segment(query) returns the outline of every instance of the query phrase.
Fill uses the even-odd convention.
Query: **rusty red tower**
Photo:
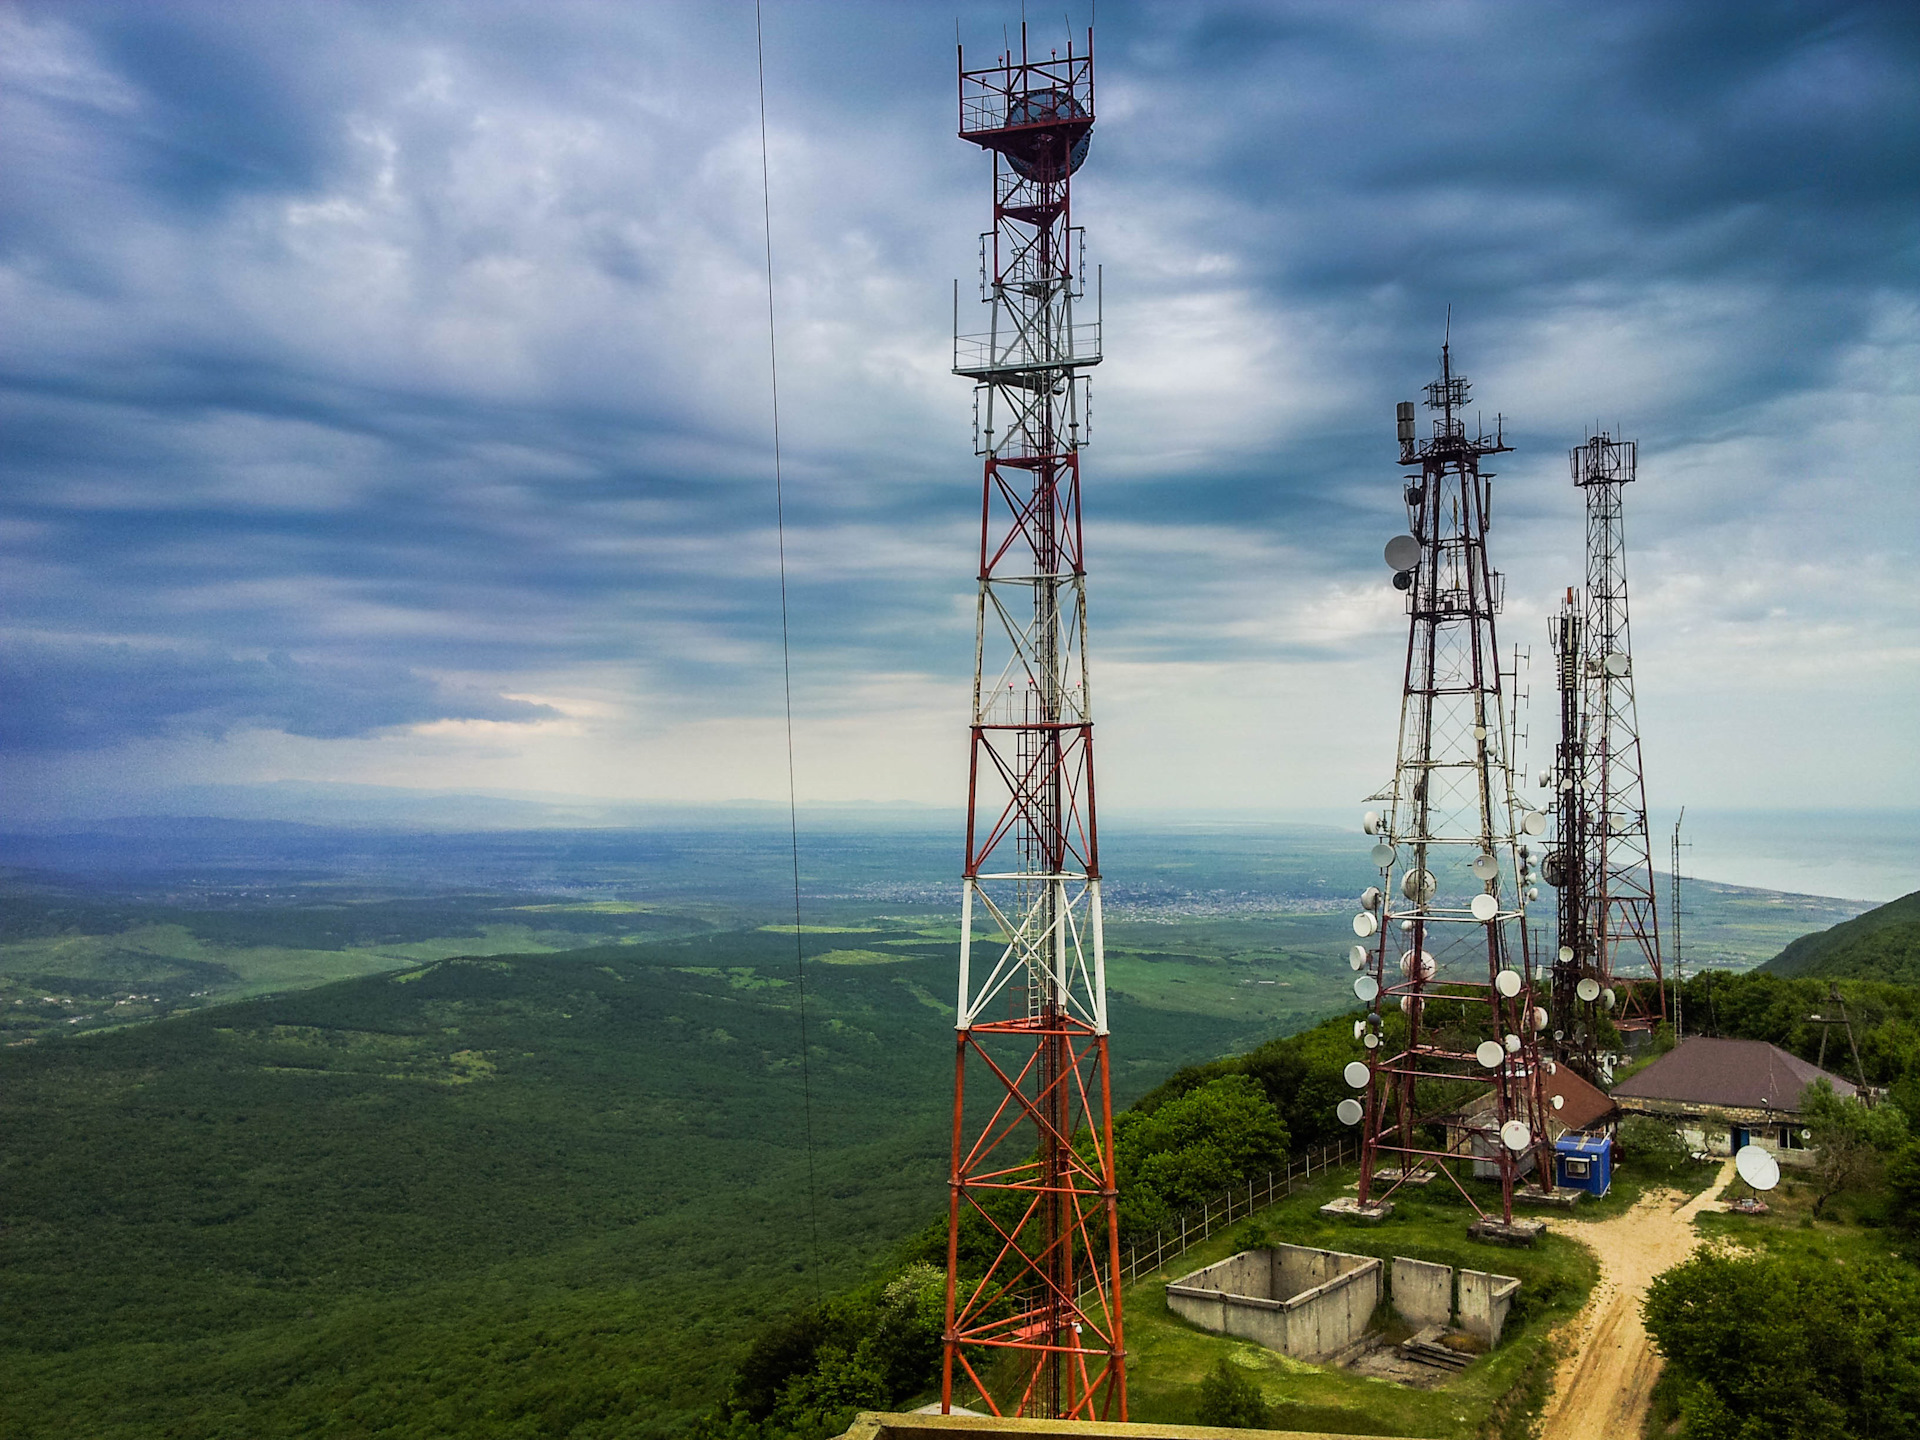
[[[1088,438],[1088,368],[1100,360],[1097,286],[1091,323],[1075,317],[1087,294],[1083,233],[1072,224],[1071,178],[1085,157],[1094,120],[1092,47],[1034,58],[1023,26],[1020,50],[972,71],[959,56],[960,135],[993,156],[993,228],[981,237],[981,300],[988,309],[983,332],[960,333],[957,286],[954,372],[975,382],[976,451],[984,460],[966,851],[962,907],[942,1412],[966,1401],[969,1388],[993,1415],[1125,1420],[1126,1405],[1091,709],[1087,670],[1080,453]],[[984,1267],[984,1274],[962,1277],[963,1236]]]
[[[1528,954],[1527,904],[1534,896],[1532,842],[1546,831],[1546,818],[1519,800],[1513,775],[1514,723],[1497,658],[1496,620],[1505,588],[1486,548],[1493,477],[1482,461],[1509,450],[1499,432],[1469,434],[1463,421],[1470,388],[1443,345],[1439,378],[1425,388],[1435,418],[1431,437],[1418,437],[1413,403],[1398,406],[1400,463],[1412,469],[1402,485],[1410,531],[1387,544],[1386,557],[1409,613],[1398,757],[1393,781],[1374,797],[1388,807],[1365,817],[1382,883],[1367,890],[1353,924],[1354,993],[1367,1009],[1354,1028],[1362,1049],[1345,1074],[1357,1094],[1339,1105],[1340,1118],[1362,1130],[1358,1200],[1335,1200],[1327,1212],[1377,1218],[1399,1186],[1443,1178],[1455,1185],[1480,1215],[1476,1226],[1515,1230],[1512,1207],[1516,1182],[1530,1169],[1551,1184],[1551,1143],[1544,1120],[1552,1065],[1540,1056],[1539,1035],[1550,1024],[1546,992]],[[1499,1180],[1496,1217],[1462,1181],[1468,1177]]]

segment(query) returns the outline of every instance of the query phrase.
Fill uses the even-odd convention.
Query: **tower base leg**
[[[1384,1200],[1372,1201],[1364,1204],[1353,1196],[1341,1196],[1320,1207],[1320,1214],[1329,1218],[1369,1224],[1379,1223],[1392,1213],[1394,1206],[1393,1202]]]
[[[1507,1222],[1491,1217],[1483,1217],[1467,1227],[1470,1238],[1517,1248],[1532,1247],[1545,1229],[1545,1222],[1537,1219],[1517,1219]]]

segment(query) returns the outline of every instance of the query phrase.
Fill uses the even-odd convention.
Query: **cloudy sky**
[[[179,785],[296,780],[690,802],[785,795],[754,16],[752,3],[86,3],[0,4],[0,743],[10,810],[112,809]],[[1651,794],[1661,807],[1915,806],[1920,632],[1920,13],[1910,5],[1481,3],[1108,4],[1099,11],[1099,120],[1075,201],[1105,276],[1108,361],[1096,373],[1087,501],[1102,792],[1109,807],[1353,808],[1390,770],[1405,622],[1378,552],[1399,527],[1392,407],[1430,377],[1449,304],[1456,360],[1508,428],[1491,543],[1511,581],[1501,640],[1533,648],[1537,737],[1546,735],[1545,614],[1579,571],[1583,524],[1565,455],[1597,423],[1641,441],[1640,479],[1628,494],[1634,637]],[[954,136],[953,5],[766,2],[766,61],[800,798],[956,802],[962,786],[978,483],[968,384],[947,374],[953,276],[971,277],[989,202],[988,161]],[[1019,5],[960,6],[959,35],[984,59]]]

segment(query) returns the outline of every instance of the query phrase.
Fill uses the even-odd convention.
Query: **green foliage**
[[[1228,1075],[1210,1080],[1148,1111],[1135,1110],[1122,1115],[1114,1122],[1122,1230],[1134,1234],[1150,1233],[1175,1219],[1181,1210],[1211,1199],[1253,1177],[1285,1166],[1289,1137],[1281,1115],[1254,1080],[1245,1075]]]
[[[1920,890],[1829,929],[1797,939],[1762,968],[1781,976],[1851,977],[1907,984],[1920,984]]]
[[[1824,1027],[1808,1017],[1833,1010],[1828,995],[1830,981],[1787,977],[1763,971],[1740,974],[1709,970],[1693,975],[1682,988],[1686,1033],[1765,1040],[1811,1062],[1820,1060]],[[1920,987],[1863,980],[1837,982],[1848,1009],[1869,1085],[1889,1085],[1920,1104],[1920,1093],[1899,1088],[1920,1073]],[[1844,1079],[1858,1083],[1845,1031],[1837,1027],[1826,1038],[1824,1067]]]
[[[1624,1118],[1616,1134],[1615,1143],[1622,1158],[1642,1174],[1670,1177],[1679,1175],[1690,1163],[1689,1154],[1673,1125],[1650,1116],[1632,1115]]]
[[[1889,1218],[1894,1224],[1911,1233],[1920,1233],[1920,1140],[1910,1140],[1886,1159],[1884,1174],[1889,1195]]]
[[[1856,1099],[1839,1097],[1824,1077],[1808,1087],[1801,1100],[1802,1113],[1811,1130],[1815,1156],[1816,1191],[1813,1214],[1821,1215],[1828,1200],[1846,1191],[1865,1187],[1878,1177],[1884,1158],[1903,1148],[1909,1138],[1906,1117],[1897,1106],[1883,1105],[1871,1110]]]
[[[1852,1268],[1801,1258],[1737,1257],[1706,1251],[1652,1281],[1644,1308],[1647,1328],[1676,1373],[1687,1440],[1897,1440],[1920,1432],[1920,1279],[1904,1267]]]
[[[1196,1422],[1203,1425],[1249,1429],[1268,1428],[1272,1421],[1272,1411],[1258,1387],[1242,1368],[1224,1357],[1217,1361],[1198,1386]]]

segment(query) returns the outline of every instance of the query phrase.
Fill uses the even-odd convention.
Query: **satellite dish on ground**
[[[1589,977],[1579,981],[1575,991],[1581,1002],[1591,1003],[1599,998],[1601,988],[1597,981]]]
[[[1353,991],[1362,1002],[1371,1002],[1379,994],[1379,985],[1373,977],[1362,975],[1353,982]]]
[[[1349,962],[1351,970],[1358,971],[1364,967],[1368,958],[1368,952],[1364,946],[1356,944],[1349,949]]]
[[[1375,868],[1384,870],[1394,862],[1395,852],[1393,845],[1383,842],[1373,847],[1370,853],[1370,857]]]
[[[1385,563],[1396,572],[1410,570],[1419,563],[1421,556],[1421,544],[1413,535],[1401,534],[1388,541],[1384,550]]]
[[[1336,1108],[1336,1115],[1342,1123],[1351,1126],[1359,1123],[1364,1114],[1364,1109],[1358,1100],[1351,1098],[1341,1100]]]
[[[1773,1155],[1756,1145],[1750,1143],[1740,1148],[1735,1157],[1735,1165],[1740,1178],[1757,1191],[1770,1190],[1776,1186],[1780,1178],[1779,1166]]]
[[[1491,1070],[1500,1067],[1505,1053],[1501,1045],[1494,1041],[1484,1041],[1476,1049],[1476,1058],[1483,1067]]]
[[[1511,998],[1518,995],[1522,987],[1522,978],[1518,972],[1510,969],[1502,969],[1495,977],[1495,987],[1501,996]]]
[[[1631,661],[1626,652],[1614,651],[1608,654],[1603,662],[1605,673],[1614,678],[1625,677],[1631,670]]]
[[[1356,1089],[1364,1088],[1369,1083],[1370,1075],[1369,1067],[1360,1061],[1349,1062],[1344,1068],[1343,1075],[1347,1084]]]
[[[1500,1134],[1502,1141],[1508,1149],[1517,1153],[1527,1148],[1531,1141],[1531,1134],[1526,1124],[1518,1119],[1506,1121],[1501,1128]]]
[[[1363,911],[1353,917],[1352,927],[1355,934],[1362,939],[1366,939],[1374,934],[1378,928],[1378,923],[1374,915],[1369,912]]]
[[[1499,906],[1497,899],[1491,894],[1482,893],[1473,897],[1470,903],[1470,911],[1474,919],[1482,922],[1491,921],[1498,914]]]

